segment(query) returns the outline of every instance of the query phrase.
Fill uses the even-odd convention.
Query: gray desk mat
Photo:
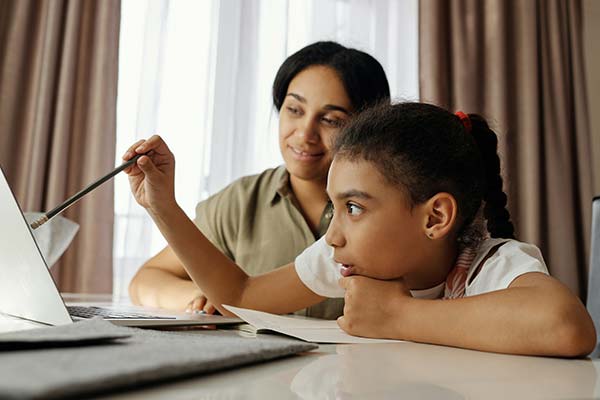
[[[75,326],[70,325],[60,326],[42,329],[34,329],[0,334],[0,352],[7,351],[61,347],[79,347],[104,343],[131,336],[122,332],[117,332],[110,329],[110,333],[105,328],[106,321],[99,319],[95,320],[87,320]]]
[[[280,336],[258,335],[254,338],[241,337],[237,331],[158,331],[114,326],[107,321],[79,322],[69,326],[76,337],[92,330],[98,335],[114,336],[125,335],[130,336],[115,341],[94,346],[42,349],[0,352],[0,399],[42,399],[73,398],[164,381],[179,377],[185,377],[278,358],[317,348],[316,345]],[[43,328],[38,330],[46,335],[51,328]],[[22,332],[29,338],[33,331]]]

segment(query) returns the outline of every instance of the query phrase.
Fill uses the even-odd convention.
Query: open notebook
[[[349,344],[358,343],[384,343],[403,342],[398,340],[364,338],[350,335],[342,330],[335,320],[325,320],[309,318],[302,318],[290,316],[281,316],[259,311],[235,307],[227,305],[222,305],[228,310],[252,326],[257,333],[272,331],[280,333],[310,342],[317,343]]]

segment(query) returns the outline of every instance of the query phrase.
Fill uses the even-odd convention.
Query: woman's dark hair
[[[277,110],[280,110],[285,98],[291,80],[302,71],[312,66],[326,66],[335,70],[343,83],[347,93],[355,110],[359,111],[365,107],[390,98],[389,85],[384,70],[378,61],[367,53],[358,50],[347,48],[337,43],[329,41],[320,41],[307,46],[287,58],[277,72],[273,85],[273,102]]]
[[[484,203],[483,215],[487,222],[487,229],[492,237],[513,238],[515,232],[506,208],[507,198],[502,188],[503,182],[500,172],[500,160],[497,153],[497,137],[482,117],[473,114],[469,115],[472,125],[470,134],[457,116],[437,106],[421,103],[409,103],[389,104],[381,103],[361,113],[350,120],[336,139],[334,146],[335,158],[362,159],[373,163],[388,182],[401,186],[408,195],[411,207],[424,202],[439,192],[447,192],[454,196],[458,204],[459,242],[468,246],[476,245],[483,237],[482,229],[477,229],[476,216]]]

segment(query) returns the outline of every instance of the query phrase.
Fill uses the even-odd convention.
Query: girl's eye
[[[363,213],[363,208],[355,204],[351,203],[347,203],[346,206],[348,214],[352,216],[357,216]]]

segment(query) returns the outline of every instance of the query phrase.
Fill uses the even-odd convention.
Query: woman
[[[390,97],[389,86],[383,68],[374,58],[363,52],[345,47],[333,42],[317,42],[301,49],[283,62],[275,78],[273,86],[273,102],[279,113],[279,144],[285,165],[265,171],[258,175],[243,177],[211,197],[197,205],[195,223],[214,245],[251,275],[264,273],[291,262],[302,251],[325,233],[332,215],[325,188],[328,170],[332,160],[331,151],[332,139],[347,119],[354,113],[365,107]],[[129,290],[132,301],[137,304],[180,310],[214,312],[214,308],[190,278],[171,248],[167,247],[142,266],[130,283]],[[338,299],[331,299],[302,311],[302,314],[314,317],[332,319],[342,315],[343,303]],[[130,174],[130,180],[141,179]]]

